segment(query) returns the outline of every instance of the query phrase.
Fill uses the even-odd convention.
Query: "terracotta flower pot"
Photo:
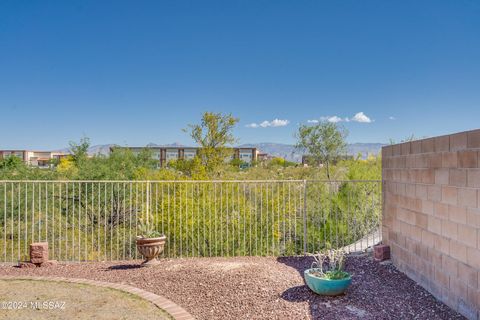
[[[147,238],[137,237],[136,241],[137,249],[141,253],[145,260],[142,264],[142,266],[152,266],[158,264],[157,258],[159,254],[163,252],[166,239],[166,235],[161,237],[151,238]]]

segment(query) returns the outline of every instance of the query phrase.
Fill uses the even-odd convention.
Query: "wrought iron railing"
[[[0,181],[0,262],[14,262],[27,259],[29,243],[48,240],[51,258],[63,261],[124,260],[140,258],[135,247],[135,237],[140,234],[140,224],[147,225],[156,230],[167,235],[167,243],[163,256],[171,257],[266,255],[295,255],[313,252],[329,247],[343,247],[348,251],[360,250],[379,241],[379,225],[381,213],[381,182],[376,180],[335,181],[279,180],[243,181]]]

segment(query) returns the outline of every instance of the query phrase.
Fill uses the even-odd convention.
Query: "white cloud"
[[[270,123],[272,127],[278,127],[285,126],[289,124],[289,120],[274,119],[271,123]]]
[[[261,127],[266,128],[264,127],[268,127],[272,124],[270,122],[265,120],[266,121],[261,122],[260,125]]]
[[[373,122],[369,117],[362,112],[358,112],[354,117],[349,120],[362,123],[369,123]]]
[[[286,126],[291,122],[288,120],[278,119],[276,118],[275,120],[269,121],[266,120],[258,124],[259,123],[255,123],[247,124],[246,127],[251,128],[256,128],[260,127],[264,128],[269,127],[281,127]]]
[[[391,116],[390,115],[389,120],[395,120],[397,119],[393,116]]]
[[[343,119],[337,116],[327,116],[325,117],[320,117],[321,122],[322,121],[326,121],[334,123],[345,121],[346,120],[344,119]],[[347,119],[346,119],[347,122],[349,120]]]
[[[308,123],[317,123],[321,121],[325,121],[333,123],[346,122],[350,122],[350,121],[362,123],[370,123],[374,121],[363,112],[358,112],[351,118],[346,117],[344,118],[340,117],[336,115],[332,116],[323,116],[319,118],[321,120],[307,120]],[[390,117],[391,120],[394,120],[396,118]]]

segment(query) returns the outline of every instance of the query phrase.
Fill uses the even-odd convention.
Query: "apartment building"
[[[147,148],[151,150],[153,159],[157,160],[160,167],[166,165],[169,161],[176,160],[180,159],[189,160],[193,159],[198,153],[200,149],[199,147],[182,147],[167,146],[165,147],[116,147],[119,148],[126,148],[131,150],[135,154],[140,153],[143,149]],[[233,148],[233,154],[231,159],[239,159],[246,163],[250,164],[255,161],[257,161],[258,153],[257,148]],[[110,149],[112,152],[113,148]]]
[[[55,159],[59,159],[67,155],[61,152],[42,151],[20,150],[0,150],[0,159],[6,158],[12,156],[17,157],[26,163],[26,164],[34,167],[47,168],[51,166],[51,160]]]

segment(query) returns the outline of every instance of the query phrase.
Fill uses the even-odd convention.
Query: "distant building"
[[[144,147],[111,147],[110,150],[111,151],[115,148],[122,148],[129,149],[135,154],[139,154],[144,148],[151,150],[153,154],[153,159],[158,161],[160,167],[165,166],[169,161],[182,159],[183,160],[190,160],[194,158],[198,153],[201,148],[197,147],[183,147],[185,146],[177,147],[172,146],[162,147],[151,147],[148,146]],[[244,162],[250,164],[255,161],[257,161],[258,156],[258,152],[256,148],[233,148],[233,154],[231,159],[239,159]]]
[[[30,166],[42,168],[46,168],[50,167],[53,159],[59,159],[66,156],[66,154],[61,152],[43,151],[18,150],[17,150],[0,150],[0,159],[3,159],[12,156],[18,157],[20,159]]]

